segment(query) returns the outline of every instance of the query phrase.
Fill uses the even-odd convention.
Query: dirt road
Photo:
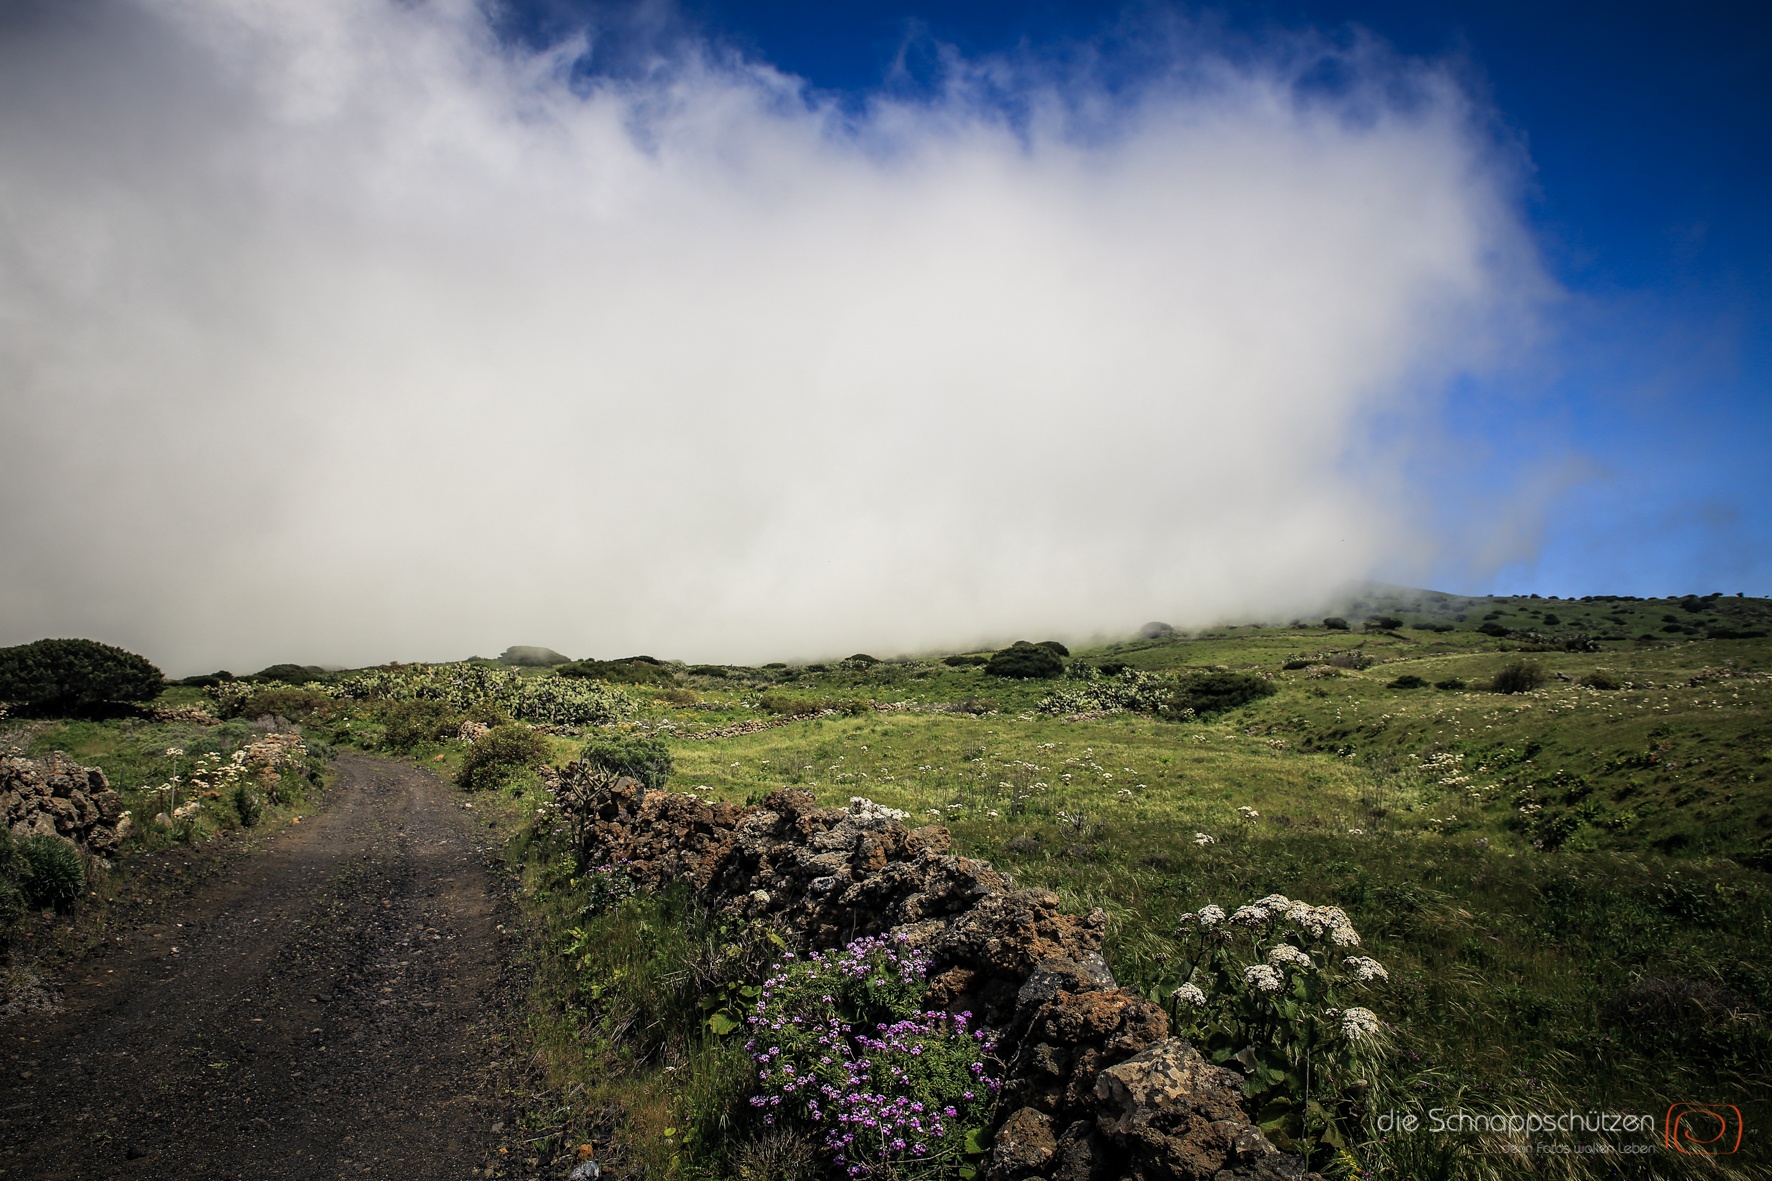
[[[0,1178],[65,1178],[394,1178],[429,1181],[479,1176],[496,1153],[500,1076],[510,1056],[509,1019],[501,983],[503,915],[476,814],[426,772],[384,761],[342,755],[327,807],[200,886],[158,922],[126,934],[66,971],[63,1011],[0,1024]]]

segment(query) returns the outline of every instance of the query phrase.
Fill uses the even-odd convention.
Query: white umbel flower
[[[1268,956],[1268,963],[1276,967],[1292,966],[1302,968],[1309,968],[1314,965],[1308,954],[1289,944],[1280,944],[1272,949]]]
[[[1375,1013],[1368,1009],[1356,1007],[1347,1009],[1341,1013],[1341,1033],[1351,1041],[1359,1041],[1378,1036],[1382,1027]]]
[[[1186,983],[1175,990],[1172,995],[1178,1000],[1198,1007],[1206,1004],[1207,998],[1203,991],[1196,985],[1192,983]]]
[[[1197,846],[1204,847],[1216,843],[1215,838],[1208,834],[1203,832],[1195,832],[1193,841]]]
[[[1226,918],[1223,908],[1215,904],[1208,904],[1196,912],[1198,921],[1202,927],[1207,928],[1214,927]]]
[[[1351,968],[1356,978],[1361,982],[1388,981],[1388,973],[1381,963],[1370,957],[1346,957],[1344,964]]]
[[[1281,974],[1273,967],[1267,964],[1258,964],[1245,967],[1244,972],[1245,982],[1260,991],[1270,993],[1279,991],[1283,985]]]

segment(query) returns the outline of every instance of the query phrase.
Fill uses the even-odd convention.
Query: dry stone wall
[[[82,766],[62,752],[52,752],[42,760],[14,757],[0,758],[0,820],[17,840],[37,835],[59,836],[82,850],[107,857],[115,854],[132,823],[117,792],[111,789],[101,769]]]
[[[846,809],[820,809],[809,791],[782,788],[748,808],[677,793],[649,792],[639,783],[578,762],[550,778],[563,817],[586,864],[620,866],[645,889],[686,882],[709,908],[766,922],[797,950],[829,949],[867,935],[902,934],[932,958],[930,1001],[952,1012],[969,1010],[992,1030],[1007,1069],[989,1176],[994,1181],[1110,1181],[1261,1181],[1309,1177],[1298,1159],[1275,1150],[1241,1110],[1239,1075],[1208,1064],[1188,1042],[1170,1036],[1166,1012],[1131,989],[1119,987],[1101,953],[1106,916],[1068,914],[1052,891],[1017,888],[985,862],[953,854],[947,829],[905,826],[902,814],[859,800]]]

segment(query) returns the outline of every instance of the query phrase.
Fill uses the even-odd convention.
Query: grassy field
[[[1474,599],[1376,590],[1342,610],[1349,626],[1231,626],[1074,652],[1072,662],[1174,675],[1216,667],[1269,676],[1276,693],[1218,716],[1179,722],[1133,713],[1064,715],[1041,709],[1060,681],[1008,681],[934,658],[749,668],[676,665],[629,690],[641,707],[622,729],[664,737],[676,759],[670,787],[741,802],[783,785],[805,786],[831,805],[862,795],[952,829],[958,849],[1111,918],[1109,958],[1119,979],[1160,998],[1176,985],[1179,916],[1210,902],[1232,907],[1273,892],[1345,909],[1392,979],[1373,1005],[1397,1035],[1386,1078],[1373,1080],[1365,1141],[1334,1166],[1350,1176],[1763,1176],[1772,1170],[1772,967],[1772,638],[1772,602],[1716,596],[1663,600]],[[736,938],[680,899],[637,900],[611,909],[544,838],[521,825],[537,803],[535,781],[521,778],[502,796],[535,930],[537,1046],[557,1086],[533,1117],[542,1147],[612,1141],[653,1176],[735,1176],[737,1157],[708,1149],[744,1066],[702,1028],[690,967]],[[1746,1123],[1740,1152],[1727,1157],[1510,1155],[1507,1136],[1382,1136],[1374,1120],[1386,1107],[1646,1112],[1660,1121],[1671,1103],[1734,1104]],[[105,723],[36,724],[31,748],[66,748],[131,787],[165,777],[164,746],[237,743],[231,725],[174,730]],[[376,748],[379,730],[372,710],[317,720],[310,737]],[[1543,672],[1542,686],[1515,694],[1489,690],[1496,673],[1523,660]],[[452,769],[462,747],[437,741],[411,755]],[[572,758],[581,740],[561,730],[547,736],[556,761]],[[751,1160],[746,1176],[789,1175]]]

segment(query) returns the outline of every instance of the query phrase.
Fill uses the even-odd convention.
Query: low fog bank
[[[683,50],[638,81],[574,76],[581,43],[534,55],[499,43],[475,4],[340,0],[261,4],[109,0],[0,18],[0,643],[83,634],[148,652],[172,671],[454,658],[535,642],[578,656],[641,652],[738,662],[955,649],[1010,639],[1126,634],[1150,618],[1188,627],[1229,618],[1291,618],[1381,568],[1394,577],[1432,561],[1418,490],[1401,480],[1448,381],[1520,345],[1545,287],[1513,202],[1513,175],[1457,86],[1430,67],[1298,38],[1235,66],[1177,35],[1168,66],[1113,94],[1075,67],[956,59],[944,94],[839,112],[769,68],[710,48]],[[1350,83],[1331,98],[1298,84],[1329,55]]]

